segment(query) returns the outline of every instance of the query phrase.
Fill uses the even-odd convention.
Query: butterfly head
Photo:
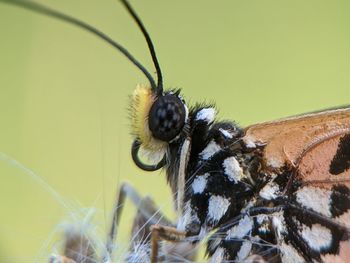
[[[188,110],[184,101],[181,97],[178,90],[176,91],[163,92],[159,94],[149,87],[138,85],[133,94],[131,104],[131,112],[132,134],[134,137],[134,143],[132,149],[133,156],[136,157],[140,150],[141,154],[147,156],[150,162],[155,163],[160,163],[166,152],[168,145],[178,139],[182,133],[188,118]],[[137,165],[141,168],[145,170],[143,166]]]

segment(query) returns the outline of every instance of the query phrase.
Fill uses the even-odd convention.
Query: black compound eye
[[[168,142],[175,138],[181,131],[185,123],[186,115],[186,109],[183,101],[178,97],[174,94],[168,94],[159,97],[153,104],[150,110],[149,117],[149,127],[151,131],[153,136],[157,139]]]

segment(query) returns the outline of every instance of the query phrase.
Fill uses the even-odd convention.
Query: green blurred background
[[[130,181],[143,195],[150,194],[166,213],[172,215],[172,202],[162,173],[144,173],[134,167],[129,154],[131,141],[127,109],[129,96],[137,83],[147,83],[142,74],[117,51],[84,31],[58,21],[0,3],[0,152],[10,156],[22,164],[22,168],[4,155],[0,155],[0,262],[46,262],[50,252],[60,247],[57,237],[61,221],[86,219],[86,207],[96,207],[94,224],[102,242],[109,225],[112,207],[118,185],[122,181]],[[164,74],[166,88],[181,88],[188,104],[203,101],[216,102],[220,119],[232,119],[243,125],[350,103],[350,1],[299,0],[295,1],[265,0],[240,1],[174,0],[133,0],[131,2],[142,18],[153,38]],[[89,0],[46,0],[41,2],[89,22],[112,36],[123,44],[153,72],[152,65],[143,37],[118,0],[95,1]],[[118,242],[124,246],[134,211],[128,202],[129,208],[123,216],[123,230]],[[57,192],[58,197],[29,172],[29,168]]]

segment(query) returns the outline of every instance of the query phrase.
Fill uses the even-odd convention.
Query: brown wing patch
[[[299,164],[297,168],[298,174],[302,179],[304,183],[315,185],[330,189],[334,183],[341,183],[347,185],[350,189],[350,171],[349,167],[350,161],[350,155],[347,154],[350,149],[350,133],[346,134],[339,134],[319,142],[308,149],[300,156]]]
[[[332,110],[300,116],[269,122],[254,125],[250,126],[245,129],[245,135],[243,139],[247,146],[265,146],[263,155],[264,159],[265,169],[272,172],[278,171],[286,165],[294,167],[299,163],[302,156],[305,157],[305,153],[310,151],[316,145],[336,137],[350,132],[350,108]],[[331,150],[327,147],[323,148],[323,155],[326,155],[328,159],[333,158],[336,153],[337,146],[336,141],[332,141],[328,142],[334,146]]]

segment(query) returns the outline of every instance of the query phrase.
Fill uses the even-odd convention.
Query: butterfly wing
[[[277,233],[276,238],[281,254],[282,261],[299,260],[322,262],[348,262],[350,254],[350,108],[343,108],[293,117],[272,122],[268,122],[251,126],[245,129],[244,141],[248,147],[260,147],[262,151],[262,169],[265,174],[275,175],[276,179],[267,184],[267,189],[271,189],[277,185],[281,186],[280,194],[273,202],[277,202],[277,199],[287,200],[282,216],[271,215],[272,229]],[[288,174],[285,184],[281,183],[286,173]]]
[[[340,260],[345,257],[348,244],[350,227],[345,218],[348,211],[347,206],[350,202],[349,188],[346,181],[348,137],[350,133],[350,107],[294,117],[268,123],[259,124],[246,128],[243,133],[232,123],[216,123],[209,127],[208,134],[193,132],[192,153],[187,176],[187,189],[183,215],[180,219],[180,227],[188,231],[192,238],[201,239],[204,234],[209,233],[208,244],[208,256],[212,262],[235,262],[264,260],[268,262],[316,262]],[[331,181],[330,170],[331,162],[335,168],[331,171],[337,173],[338,179]],[[319,164],[324,166],[327,173],[321,172]],[[312,177],[312,173],[321,180],[317,181]],[[210,235],[209,231],[214,230],[215,234]]]
[[[262,123],[250,126],[245,129],[245,135],[243,139],[248,147],[260,146],[264,146],[264,163],[267,169],[272,171],[276,171],[282,168],[286,165],[295,165],[300,157],[307,149],[320,142],[337,135],[346,133],[350,131],[350,107],[346,108],[331,110],[292,117],[275,121]],[[325,154],[331,156],[332,151]]]

